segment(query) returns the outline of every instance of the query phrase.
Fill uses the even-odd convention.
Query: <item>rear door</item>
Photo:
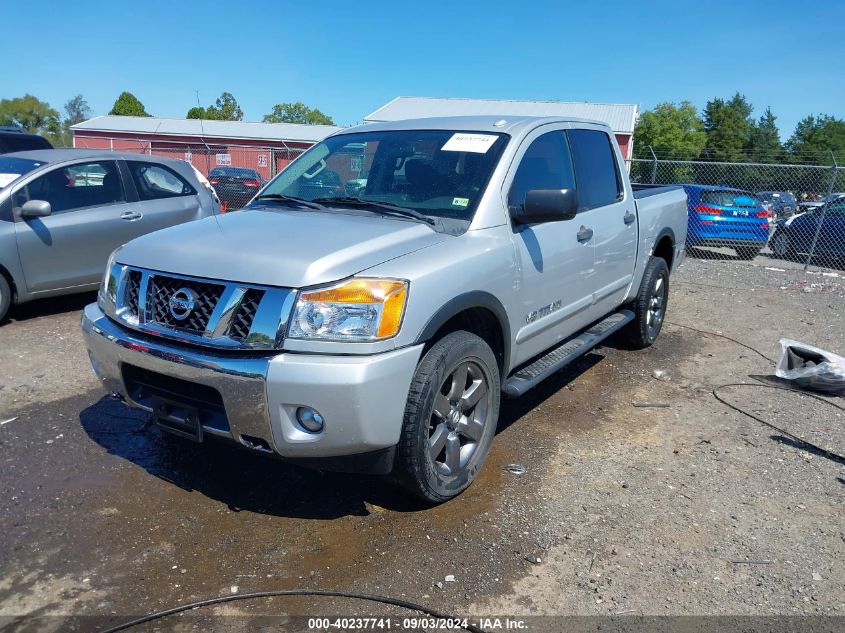
[[[516,336],[517,348],[514,361],[519,363],[541,352],[592,321],[592,291],[594,283],[594,244],[592,236],[580,230],[585,220],[579,217],[571,220],[514,226],[513,239],[521,272],[521,286],[522,308],[514,320],[520,326]],[[508,207],[523,205],[527,191],[534,189],[571,189],[576,185],[569,147],[564,130],[544,126],[527,138],[522,155],[518,154],[510,181],[506,181]]]
[[[12,194],[18,252],[29,292],[39,292],[97,284],[102,277],[109,254],[131,236],[130,223],[121,217],[128,210],[124,185],[115,160],[80,162],[57,167],[19,186]],[[28,200],[45,200],[51,204],[52,214],[48,217],[25,219],[20,217],[20,209]]]
[[[141,216],[133,223],[134,237],[146,234],[161,229],[191,221],[200,217],[200,203],[197,191],[185,178],[166,165],[153,162],[126,160],[125,165],[132,183],[137,193],[138,202],[132,208]]]
[[[632,279],[636,261],[638,231],[637,227],[635,202],[632,195],[626,191],[620,169],[621,161],[608,134],[600,129],[579,129],[567,131],[574,162],[579,204],[578,222],[594,232],[593,242],[595,249],[595,276],[593,297],[596,307],[594,316],[599,317],[617,308],[626,295]]]

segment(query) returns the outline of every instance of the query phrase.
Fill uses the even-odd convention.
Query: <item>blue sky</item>
[[[109,2],[11,4],[3,8],[4,24],[23,26],[4,29],[0,50],[3,63],[0,99],[31,93],[59,109],[69,97],[81,92],[97,114],[106,113],[121,90],[134,92],[154,116],[181,117],[196,103],[196,90],[204,107],[225,90],[235,94],[248,120],[260,120],[276,103],[300,100],[331,115],[339,125],[354,123],[398,95],[408,95],[637,103],[643,110],[663,101],[690,100],[700,108],[712,97],[744,93],[755,106],[755,117],[771,105],[785,139],[803,115],[825,113],[845,118],[845,35],[845,2],[744,1],[522,2],[491,0],[484,2],[413,2],[375,0],[370,2],[214,2]]]

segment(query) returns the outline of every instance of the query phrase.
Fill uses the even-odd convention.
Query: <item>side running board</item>
[[[535,360],[530,364],[518,370],[503,383],[502,391],[506,396],[513,397],[520,396],[588,351],[633,320],[635,316],[631,310],[622,310],[607,317],[575,337],[571,338]]]

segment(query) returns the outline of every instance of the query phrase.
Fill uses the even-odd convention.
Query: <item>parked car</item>
[[[213,186],[223,206],[223,211],[230,211],[239,209],[246,205],[266,182],[257,171],[252,169],[236,167],[215,167],[209,173],[209,181]]]
[[[753,260],[766,245],[768,240],[771,214],[751,192],[727,187],[687,184],[683,185],[688,197],[688,219],[687,246],[726,247],[734,249],[738,258],[745,260]]]
[[[212,215],[215,206],[211,192],[198,182],[190,166],[186,162],[144,155],[111,153],[98,150],[46,149],[0,155],[0,322],[12,304],[48,296],[94,290],[102,277],[102,268],[113,249],[134,238],[164,228]]]
[[[834,201],[845,195],[845,192],[838,192],[829,194],[818,198],[814,200],[805,200],[800,202],[798,206],[798,211],[802,212],[822,207],[826,203]]]
[[[845,194],[837,194],[838,197],[829,199],[820,207],[813,208],[777,223],[770,244],[775,256],[782,259],[791,259],[801,254],[809,253],[813,246],[814,238],[816,241],[814,255],[841,258],[845,257]]]
[[[52,149],[53,147],[49,141],[43,137],[35,134],[26,133],[20,128],[13,126],[0,126],[0,154],[29,150],[42,149]]]
[[[761,201],[763,207],[771,212],[773,219],[782,219],[793,215],[796,211],[798,206],[797,201],[791,193],[782,191],[763,191],[756,194],[757,199]]]
[[[456,117],[378,123],[345,130],[317,144],[281,172],[242,213],[222,215],[218,223],[198,222],[137,239],[113,253],[97,303],[85,308],[82,326],[95,371],[108,390],[122,395],[130,405],[152,412],[162,428],[197,441],[212,436],[227,438],[250,449],[326,469],[391,473],[413,493],[435,503],[451,498],[469,486],[484,463],[496,431],[501,395],[520,396],[620,329],[634,347],[650,346],[660,332],[669,296],[669,274],[683,258],[687,227],[686,195],[679,186],[633,191],[613,131],[605,124],[558,118]],[[346,192],[313,198],[313,181],[325,171],[347,173],[352,147],[368,156],[360,198]]]

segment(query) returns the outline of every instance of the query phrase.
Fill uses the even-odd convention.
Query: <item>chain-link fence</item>
[[[659,158],[651,151],[651,158],[634,158],[630,164],[632,182],[654,184],[682,184],[688,196],[688,254],[694,257],[731,260],[753,260],[757,258],[795,262],[805,267],[812,265],[845,269],[845,168],[838,167],[833,157],[828,165],[754,163],[750,162],[686,161]]]

